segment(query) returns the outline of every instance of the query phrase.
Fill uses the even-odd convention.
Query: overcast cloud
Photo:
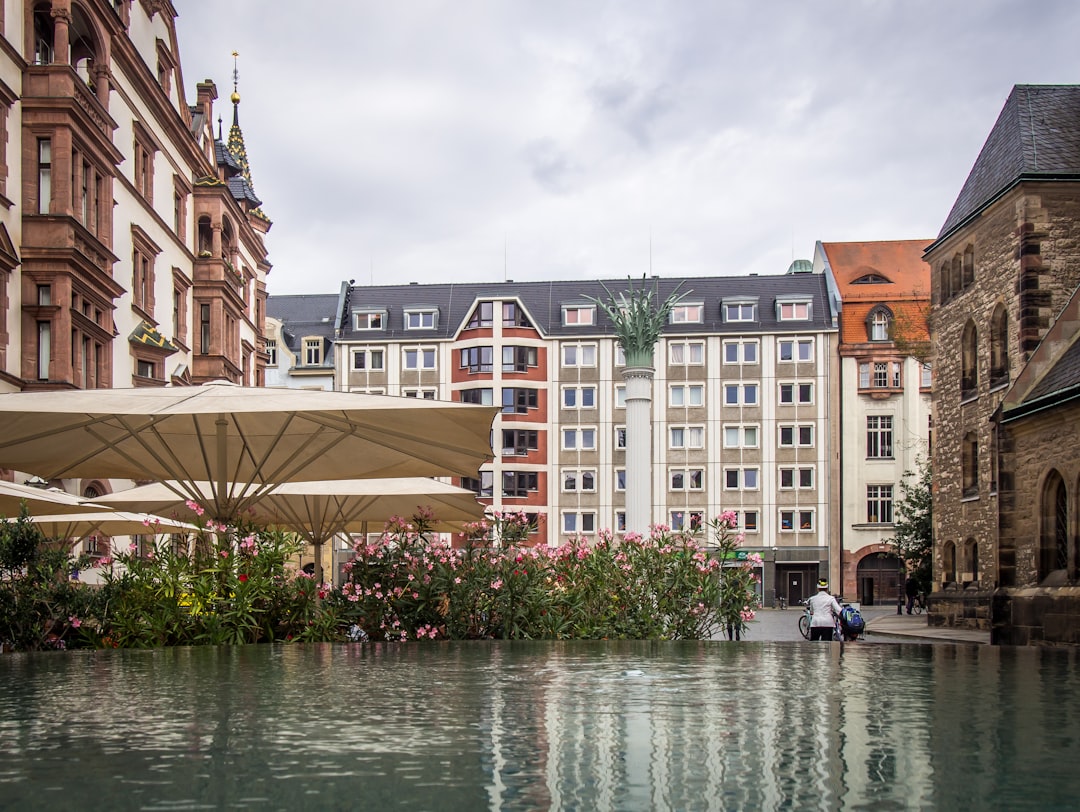
[[[285,0],[175,0],[183,80],[190,104],[197,81],[210,78],[219,86],[218,110],[229,127],[233,49],[239,56],[240,117],[256,190],[274,224],[268,238],[271,294],[337,292],[342,280],[370,283],[525,280],[783,273],[794,258],[811,258],[815,242],[935,238],[1013,84],[1075,82],[1080,5],[1070,0],[795,0],[665,0],[446,0],[359,0],[321,6]]]

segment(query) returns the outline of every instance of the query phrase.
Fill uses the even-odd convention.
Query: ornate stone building
[[[223,378],[239,384],[262,385],[267,356],[264,346],[266,277],[270,269],[264,238],[271,225],[254,191],[239,116],[235,69],[230,128],[225,132],[214,107],[218,94],[213,81],[199,82],[194,105],[186,101],[175,24],[177,13],[170,0],[37,0],[23,3],[0,3],[0,391],[181,385]],[[123,485],[95,479],[57,483],[73,493],[96,495]],[[106,548],[90,539],[83,549],[102,553]]]
[[[1014,86],[937,239],[924,254],[932,269],[935,439],[933,451],[934,478],[935,592],[931,599],[931,624],[988,628],[992,591],[1029,580],[1030,562],[1018,559],[1018,542],[998,531],[1004,493],[1015,499],[1016,474],[999,458],[998,409],[1080,281],[1080,86]],[[1072,447],[1059,447],[1059,454],[1076,454]],[[1036,536],[1040,531],[1033,525],[1026,531]]]
[[[177,14],[169,0],[45,0],[0,6],[0,205],[0,386],[7,390],[148,386],[193,383],[219,378],[247,384],[261,384],[265,362],[263,325],[269,264],[263,238],[271,225],[254,193],[238,116],[239,96],[233,89],[231,129],[214,133],[216,88],[210,81],[199,83],[195,105],[186,103],[174,20]]]

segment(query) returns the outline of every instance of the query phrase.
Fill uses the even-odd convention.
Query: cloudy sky
[[[815,242],[934,238],[1014,83],[1076,83],[1080,3],[1066,0],[654,0],[354,0],[318,6],[286,0],[175,0],[182,70],[189,103],[199,80],[211,78],[219,85],[219,109],[228,127],[234,49],[239,55],[240,117],[257,192],[274,224],[269,236],[271,294],[336,293],[342,280],[371,283],[525,280],[783,273],[794,258],[811,258]]]

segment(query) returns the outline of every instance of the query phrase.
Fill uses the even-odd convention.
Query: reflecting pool
[[[268,646],[4,655],[0,661],[0,807],[23,809],[453,809],[476,810],[819,809],[1076,809],[1076,765],[1080,763],[1080,681],[1073,652],[981,646],[691,642],[476,642]]]

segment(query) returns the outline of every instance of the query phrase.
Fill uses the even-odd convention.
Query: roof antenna
[[[508,257],[507,238],[504,232],[504,282],[508,282]]]

